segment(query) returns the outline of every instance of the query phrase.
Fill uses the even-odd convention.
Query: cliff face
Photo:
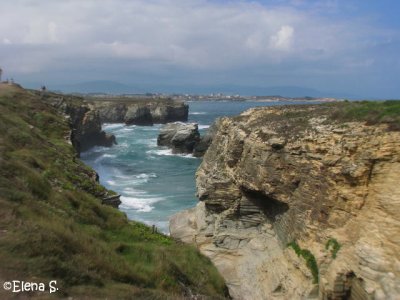
[[[67,116],[69,120],[71,129],[71,134],[68,138],[71,142],[78,153],[89,149],[94,146],[104,146],[109,147],[116,143],[115,136],[107,134],[103,131],[101,125],[102,125],[99,113],[84,102],[82,98],[66,95],[59,95],[51,93],[42,94],[42,99],[53,106],[61,113]]]
[[[400,132],[388,130],[388,125],[382,124],[368,126],[361,122],[335,122],[335,108],[329,105],[276,108],[260,108],[247,111],[238,117],[221,119],[212,142],[196,175],[199,203],[196,208],[178,214],[172,218],[170,225],[171,235],[196,246],[212,260],[226,280],[231,294],[236,299],[301,299],[308,298],[331,299],[398,299],[400,292],[400,187],[398,183],[400,171]]]
[[[188,106],[182,102],[174,101],[165,99],[167,100],[151,100],[129,101],[125,100],[105,101],[97,101],[91,102],[95,109],[99,111],[100,118],[103,123],[122,123],[140,125],[152,125],[155,123],[165,123],[179,121],[187,121],[188,117]]]

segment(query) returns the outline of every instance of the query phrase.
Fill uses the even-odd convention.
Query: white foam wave
[[[141,212],[149,212],[154,209],[154,207],[150,205],[163,200],[165,199],[160,197],[147,198],[143,198],[131,197],[121,196],[120,199],[122,203],[125,207],[134,209]]]
[[[143,195],[148,194],[144,191],[142,191],[134,189],[130,187],[123,189],[123,194],[131,196],[133,196]]]
[[[156,149],[154,150],[150,150],[146,151],[147,154],[164,155],[168,155],[166,156],[173,155],[171,149]]]
[[[106,131],[108,130],[112,130],[119,129],[125,127],[125,124],[123,123],[105,123],[102,125],[102,129]]]
[[[188,114],[193,115],[204,115],[208,113],[204,112],[191,112]]]
[[[124,148],[128,148],[129,146],[130,145],[126,142],[122,142],[124,143],[119,143],[115,146],[113,147]]]
[[[126,175],[114,175],[113,177],[117,179],[128,180],[132,179],[132,176]]]
[[[115,181],[113,180],[107,180],[106,183],[112,186],[113,186],[117,185]]]
[[[198,129],[208,129],[210,126],[211,125],[198,125]]]
[[[158,176],[154,173],[145,174],[147,173],[141,173],[143,174],[139,174],[135,176],[136,178],[141,179],[155,178]]]
[[[146,153],[151,155],[166,156],[175,156],[187,158],[197,158],[190,154],[174,154],[171,149],[159,149],[155,150],[152,150],[146,151]]]
[[[116,158],[117,156],[113,154],[104,154],[103,157],[106,158]]]
[[[135,125],[130,125],[132,126],[128,126],[120,129],[119,131],[126,132],[130,132],[135,130]]]

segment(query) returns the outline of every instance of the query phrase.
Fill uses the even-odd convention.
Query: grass
[[[332,258],[335,259],[337,256],[338,251],[340,250],[341,246],[338,241],[334,238],[330,238],[326,243],[325,248],[326,250],[330,250]]]
[[[381,124],[382,123],[388,124],[390,130],[400,130],[400,100],[388,100],[386,101],[352,101],[354,102],[347,101],[337,104],[337,103],[329,105],[333,108],[330,119],[342,122],[357,121],[361,121],[365,122],[369,125]]]
[[[314,256],[309,250],[305,249],[301,249],[299,245],[294,241],[293,241],[287,245],[290,247],[294,250],[298,257],[302,257],[306,262],[306,265],[310,271],[313,277],[313,283],[316,284],[319,282],[319,273],[318,266],[316,260]]]
[[[113,194],[95,181],[95,172],[78,160],[72,146],[65,141],[69,128],[65,120],[36,94],[20,89],[5,92],[0,90],[0,186],[0,278],[47,282],[51,280],[57,280],[60,291],[55,297],[130,299],[179,299],[188,293],[204,295],[211,299],[222,299],[227,295],[225,283],[211,262],[191,246],[181,244],[162,234],[153,233],[152,229],[140,223],[129,221],[123,213],[111,207],[102,205],[100,198]],[[44,295],[36,295],[39,299]]]
[[[346,122],[362,122],[367,125],[386,124],[389,131],[400,131],[400,100],[389,100],[387,101],[346,101],[329,103],[306,105],[292,105],[270,108],[255,108],[256,111],[270,110],[271,113],[260,114],[257,119],[255,117],[247,127],[241,128],[250,134],[250,128],[262,127],[268,125],[268,127],[279,135],[290,138],[300,134],[311,128],[309,120],[317,117],[324,119],[326,124],[337,124],[344,128],[347,126]],[[247,120],[247,116],[240,116],[232,117],[232,120],[239,122]],[[268,139],[271,135],[260,132],[258,136],[263,139]]]

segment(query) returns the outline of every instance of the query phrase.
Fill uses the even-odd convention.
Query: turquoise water
[[[169,233],[168,224],[170,216],[178,212],[196,205],[197,201],[195,194],[195,172],[202,160],[198,158],[194,158],[190,155],[173,155],[169,149],[162,147],[157,147],[157,138],[159,130],[162,125],[156,125],[151,127],[119,124],[103,124],[103,130],[116,136],[118,144],[110,148],[102,147],[95,147],[81,154],[81,159],[96,170],[99,175],[101,184],[121,194],[121,201],[120,210],[126,213],[129,219],[140,221],[150,225],[155,225],[165,233]],[[208,101],[206,102],[189,102],[189,122],[195,122],[199,124],[199,128],[202,134],[217,117],[235,115],[251,107],[262,106],[282,105],[282,102],[270,102],[266,103],[254,102],[226,102]]]

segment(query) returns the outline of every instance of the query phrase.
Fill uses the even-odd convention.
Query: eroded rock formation
[[[233,299],[398,299],[400,295],[400,185],[400,131],[389,131],[386,124],[368,126],[361,122],[337,122],[331,118],[329,106],[299,106],[280,108],[259,108],[250,110],[235,118],[225,118],[219,121],[217,131],[196,175],[197,190],[200,203],[194,208],[180,213],[171,218],[170,227],[171,235],[188,243],[194,244],[211,259],[225,278]],[[298,248],[299,256],[288,245],[291,241]],[[315,258],[316,265],[307,262],[303,257]]]
[[[95,109],[99,111],[100,118],[103,123],[122,123],[138,125],[151,125],[155,123],[165,123],[179,121],[187,121],[188,117],[188,105],[182,102],[165,99],[166,100],[159,100],[117,101],[97,101],[91,102]]]
[[[52,93],[47,93],[41,96],[46,101],[56,108],[61,113],[65,115],[69,120],[71,128],[71,134],[69,138],[71,141],[78,154],[83,151],[87,150],[94,146],[103,146],[110,147],[114,144],[116,144],[115,136],[105,133],[102,129],[102,125],[99,112],[91,108],[91,106],[84,102],[83,98],[66,95],[60,95]]]
[[[174,153],[186,153],[193,154],[194,157],[201,157],[204,155],[211,143],[217,127],[214,123],[205,134],[201,136],[198,129],[198,124],[192,123],[187,124],[178,122],[175,123],[170,123],[162,127],[158,136],[157,143],[160,146],[166,146],[172,149]]]
[[[157,145],[170,147],[174,153],[192,153],[195,145],[200,141],[200,135],[198,129],[198,125],[195,123],[189,123],[187,124],[183,123],[178,122],[174,123],[169,123],[163,126],[160,130],[157,140]]]
[[[195,145],[193,151],[193,156],[198,157],[203,157],[205,153],[210,145],[215,134],[218,126],[218,118],[208,129],[206,133],[202,136],[201,136],[199,141]]]

